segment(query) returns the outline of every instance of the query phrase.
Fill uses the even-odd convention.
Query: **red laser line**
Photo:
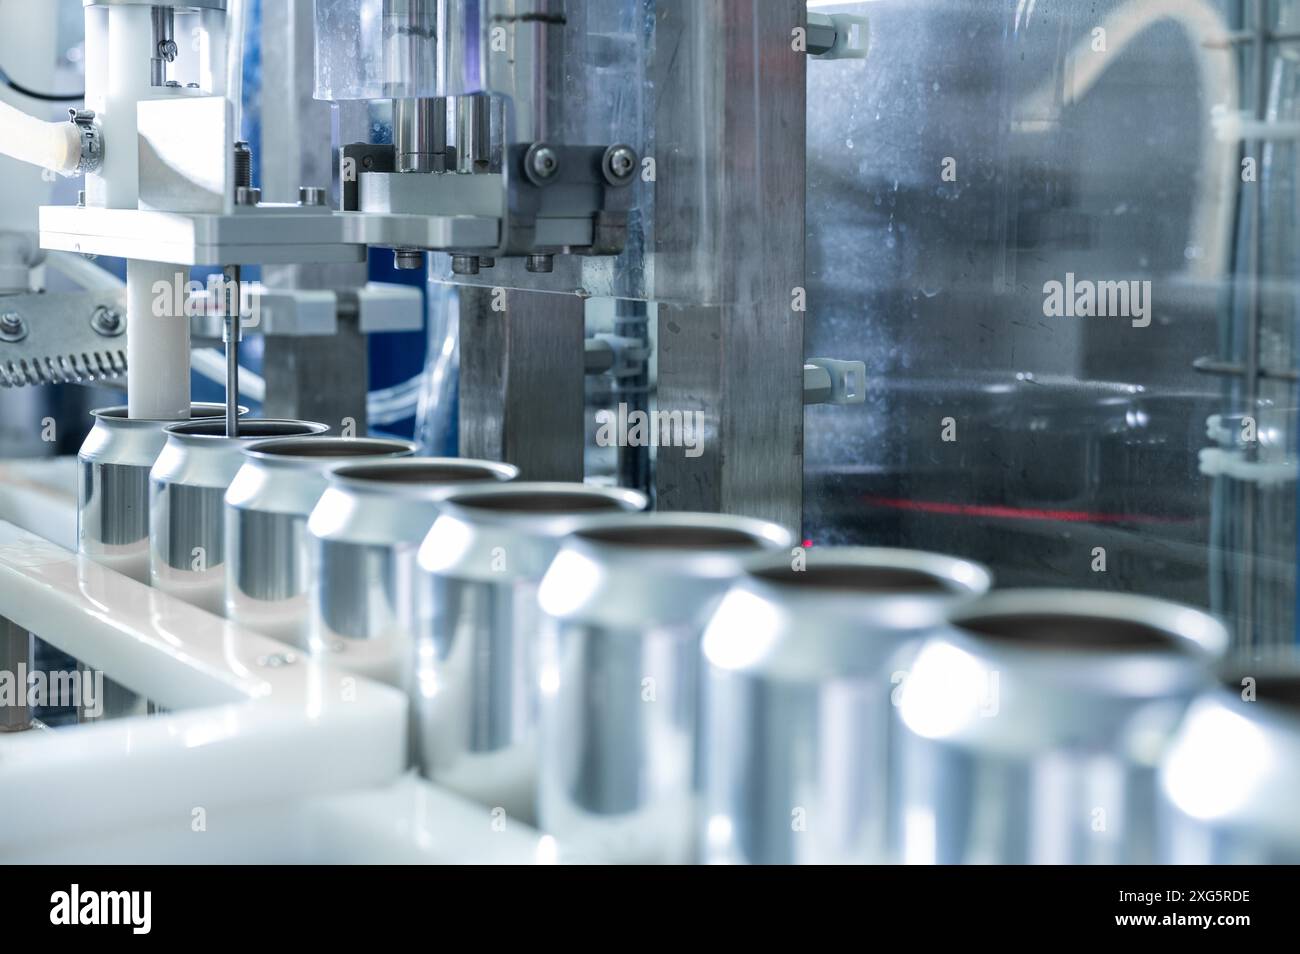
[[[964,504],[872,496],[863,496],[862,500],[871,505],[902,511],[999,519],[1026,520],[1112,524],[1161,524],[1186,523],[1186,519],[1144,515],[1122,514],[1062,509],[1025,508],[997,505]]]

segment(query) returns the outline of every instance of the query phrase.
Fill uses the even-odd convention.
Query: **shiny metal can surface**
[[[346,668],[401,688],[409,683],[401,673],[412,657],[411,639],[421,619],[428,622],[428,607],[420,601],[426,590],[417,586],[418,550],[438,514],[438,501],[459,489],[478,484],[513,481],[519,473],[513,465],[482,460],[414,457],[349,464],[333,467],[328,476],[329,485],[311,513],[307,526],[311,563],[315,570],[311,586],[309,640],[313,654],[334,654]]]
[[[165,428],[166,442],[150,473],[150,577],[155,587],[218,615],[224,614],[225,559],[224,530],[224,495],[244,461],[242,449],[259,440],[312,436],[327,433],[328,425],[311,422],[273,419],[242,419],[238,437],[226,437],[225,419],[206,419],[172,424]]]
[[[643,494],[621,488],[600,488],[577,483],[520,483],[458,491],[441,501],[440,512],[419,550],[420,585],[425,588],[429,619],[415,636],[408,691],[412,706],[414,754],[420,773],[441,785],[530,824],[535,817],[537,726],[537,642],[544,623],[536,591],[564,536],[595,517],[643,510],[649,502]]]
[[[78,551],[101,564],[146,584],[150,581],[149,532],[149,473],[166,443],[165,427],[177,421],[129,418],[125,405],[92,411],[95,422],[78,453]],[[225,416],[224,404],[192,404],[191,419]]]
[[[921,645],[903,682],[896,723],[899,730],[900,767],[898,798],[891,801],[890,832],[897,860],[909,863],[1127,864],[1155,861],[1156,767],[1190,701],[1211,682],[1211,667],[1228,645],[1227,631],[1212,617],[1184,606],[1130,594],[1069,590],[1025,590],[997,592],[951,615],[950,626]]]
[[[566,537],[539,590],[540,607],[555,624],[542,631],[539,652],[538,822],[541,828],[588,859],[624,863],[693,863],[696,859],[699,735],[700,639],[710,614],[747,559],[794,543],[790,534],[778,525],[741,517],[700,513],[661,513],[599,520]]]
[[[1220,672],[1219,682],[1192,703],[1160,767],[1159,863],[1208,865],[1300,864],[1300,664],[1293,653],[1275,650],[1256,663],[1240,663]]]
[[[309,611],[308,602],[312,572],[306,534],[307,519],[327,487],[327,471],[334,465],[370,458],[410,457],[416,452],[416,445],[409,441],[373,438],[301,437],[255,442],[242,450],[245,459],[225,495],[225,541],[227,549],[225,584],[225,615],[234,622],[304,649],[308,648]]]
[[[985,593],[992,582],[988,571],[978,564],[945,555],[889,548],[818,548],[797,551],[795,559],[755,560],[721,601],[705,632],[701,650],[705,669],[700,836],[703,860],[710,863],[878,863],[887,856],[888,781],[895,763],[889,728],[897,674],[918,642],[941,627],[950,608]]]

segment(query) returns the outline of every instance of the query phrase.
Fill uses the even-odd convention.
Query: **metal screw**
[[[524,167],[529,179],[536,185],[541,185],[553,179],[559,171],[559,156],[552,147],[544,143],[534,143],[528,150],[525,155]]]
[[[6,312],[0,315],[0,341],[11,342],[17,342],[26,338],[28,333],[25,320],[17,312]]]
[[[235,202],[239,206],[257,206],[261,201],[261,189],[252,187],[240,186],[236,190]]]
[[[418,270],[424,266],[424,253],[421,249],[400,248],[394,250],[394,267],[398,270]]]
[[[201,89],[201,84],[197,82],[189,82],[186,84],[186,88],[191,89]]]
[[[234,145],[234,184],[237,189],[241,187],[252,187],[252,161],[250,145],[245,141],[237,141]]]
[[[603,158],[602,169],[607,181],[612,185],[623,185],[629,181],[635,170],[638,158],[636,152],[629,146],[622,144],[611,145],[607,150]]]
[[[326,194],[324,188],[313,186],[300,186],[298,194],[298,205],[308,207],[319,207],[326,205]]]
[[[537,273],[549,273],[553,271],[554,256],[551,254],[531,254],[525,257],[525,267],[528,272]]]
[[[472,255],[461,255],[453,254],[451,262],[453,273],[459,275],[474,275],[478,274],[480,267],[480,257]]]
[[[168,88],[175,89],[179,89],[183,87],[180,81],[174,80],[168,80],[165,85]]]
[[[93,313],[91,321],[92,328],[98,333],[107,337],[119,336],[124,330],[124,323],[120,312],[107,306],[101,305]]]

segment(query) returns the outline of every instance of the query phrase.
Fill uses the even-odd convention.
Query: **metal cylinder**
[[[34,644],[32,634],[0,616],[0,733],[24,731],[32,727],[32,713],[28,703],[28,676],[34,665]]]
[[[458,171],[463,174],[481,174],[489,171],[491,158],[491,98],[486,94],[461,95],[455,98],[458,131],[457,154]]]
[[[702,732],[702,805],[699,817],[703,860],[712,863],[877,863],[886,855],[887,786],[893,763],[889,726],[895,674],[918,641],[937,629],[953,605],[984,593],[991,583],[988,571],[977,564],[938,554],[883,548],[819,548],[796,552],[795,558],[755,561],[726,595],[708,625],[702,644],[705,710]]]
[[[536,591],[564,536],[592,518],[642,510],[648,504],[644,495],[628,490],[598,488],[575,483],[516,483],[456,492],[440,502],[440,513],[418,553],[428,621],[415,636],[409,688],[414,724],[413,740],[416,762],[421,774],[448,788],[530,823],[535,818],[537,686],[537,637],[543,622]]]
[[[150,579],[149,534],[149,474],[167,439],[163,429],[176,421],[129,418],[126,406],[92,410],[95,423],[78,453],[78,551],[99,563],[146,584]],[[190,418],[222,417],[226,411],[223,404],[192,404]]]
[[[890,833],[896,860],[912,863],[1152,863],[1155,858],[1156,763],[1191,699],[1209,684],[1211,663],[1228,647],[1227,631],[1209,615],[1176,604],[1128,594],[1062,590],[1027,590],[998,592],[953,615],[950,626],[921,645],[903,682],[896,723],[899,735],[898,796],[890,804]]]
[[[749,557],[793,544],[789,533],[777,525],[740,517],[709,514],[671,513],[601,520],[567,537],[541,584],[540,607],[556,623],[541,630],[538,668],[540,693],[538,781],[539,826],[567,846],[594,860],[639,863],[690,863],[696,860],[700,639],[712,609]]]
[[[319,435],[328,432],[328,425],[310,422],[266,419],[241,421],[239,437],[226,437],[226,423],[216,418],[172,424],[165,428],[166,442],[150,473],[150,576],[154,586],[192,604],[219,615],[224,612],[225,563],[224,524],[224,495],[243,463],[242,449],[259,440]]]
[[[393,100],[393,123],[396,171],[402,173],[430,173],[446,171],[446,138],[447,102],[445,98],[413,98]]]
[[[519,470],[511,465],[487,461],[446,458],[405,458],[333,467],[329,475],[329,486],[313,510],[307,526],[311,563],[315,568],[310,597],[310,648],[314,654],[335,653],[348,669],[402,688],[408,683],[401,674],[411,658],[410,645],[419,619],[428,613],[419,603],[420,590],[416,586],[419,547],[437,517],[439,500],[459,489],[477,484],[515,480]]]
[[[224,603],[226,616],[235,622],[307,650],[308,646],[308,601],[312,571],[306,536],[307,519],[327,486],[327,471],[331,466],[367,458],[410,457],[416,452],[416,445],[409,441],[369,438],[308,437],[254,442],[243,449],[244,461],[225,495],[225,539],[227,550]]]
[[[1162,762],[1160,773],[1160,864],[1300,864],[1300,728],[1300,665],[1293,656],[1224,671],[1219,684],[1199,697],[1189,709]]]

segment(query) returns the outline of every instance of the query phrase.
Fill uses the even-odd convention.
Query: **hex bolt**
[[[298,205],[306,207],[323,207],[326,203],[326,194],[325,189],[315,186],[301,186],[298,191]]]
[[[260,188],[241,186],[236,189],[235,203],[239,206],[257,206],[261,201],[261,192]]]
[[[622,144],[616,144],[607,149],[603,158],[602,169],[607,181],[612,185],[623,185],[629,182],[636,168],[638,158],[636,152],[629,146]]]
[[[102,305],[96,308],[91,320],[92,328],[98,333],[106,337],[114,337],[120,335],[125,329],[121,313],[117,310],[108,306]]]
[[[549,273],[553,271],[554,257],[552,254],[529,254],[525,260],[525,267],[528,272],[535,273]]]
[[[0,314],[0,340],[11,343],[20,341],[26,338],[28,332],[25,320],[16,312],[11,311]]]
[[[481,262],[480,257],[473,255],[453,254],[451,261],[452,270],[453,274],[462,275],[478,275]]]

